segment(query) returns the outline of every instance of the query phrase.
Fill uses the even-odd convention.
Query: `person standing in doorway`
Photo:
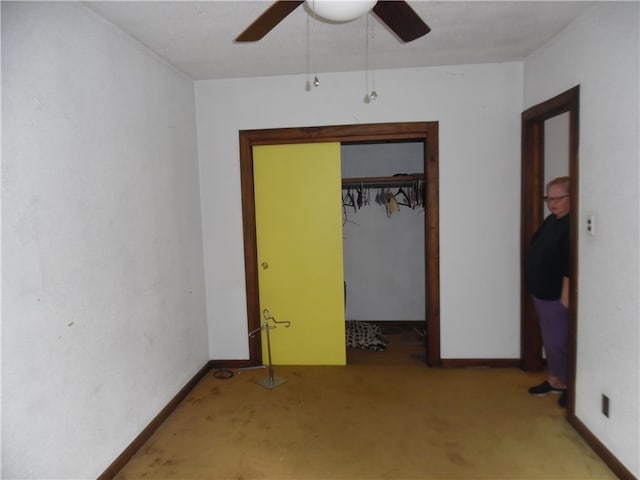
[[[548,377],[544,382],[529,389],[530,395],[543,396],[550,394],[560,394],[559,405],[566,408],[566,399],[568,360],[569,313],[570,221],[570,178],[565,176],[553,179],[547,184],[545,200],[551,213],[545,220],[533,236],[530,247],[525,258],[525,279],[527,288],[532,297],[537,314],[547,361]]]

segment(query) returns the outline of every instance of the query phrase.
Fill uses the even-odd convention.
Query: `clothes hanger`
[[[401,186],[394,196],[395,197],[396,197],[401,194],[403,196],[405,203],[401,202],[396,202],[400,205],[409,206],[407,207],[413,208],[411,201],[409,197],[402,187]]]
[[[356,209],[356,203],[350,188],[349,189],[348,187],[347,192],[343,198],[343,206],[346,207],[353,207],[355,213]]]

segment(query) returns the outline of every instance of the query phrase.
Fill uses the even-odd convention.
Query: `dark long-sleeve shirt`
[[[535,297],[544,300],[557,300],[561,297],[563,277],[569,277],[570,224],[570,215],[566,215],[560,219],[551,213],[545,220],[532,238],[531,244],[525,258],[525,280],[528,291]]]

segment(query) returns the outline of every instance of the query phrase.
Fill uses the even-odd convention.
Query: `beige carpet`
[[[543,376],[524,373],[516,369],[431,369],[421,364],[402,366],[351,365],[343,367],[275,367],[275,374],[286,379],[286,383],[270,391],[254,382],[268,374],[266,370],[245,371],[228,380],[219,380],[209,373],[116,478],[121,479],[513,479],[607,479],[616,477],[574,431],[566,421],[555,396],[535,398],[526,393],[527,387],[540,381]]]

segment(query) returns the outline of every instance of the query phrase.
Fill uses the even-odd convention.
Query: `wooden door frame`
[[[521,186],[522,190],[521,217],[521,368],[526,371],[538,371],[543,370],[542,343],[535,311],[530,295],[526,289],[524,279],[524,258],[532,236],[542,222],[544,214],[543,199],[545,187],[544,180],[544,121],[564,113],[569,113],[569,174],[571,179],[570,272],[570,318],[568,359],[569,387],[568,409],[573,413],[574,403],[573,393],[575,384],[578,283],[578,248],[577,235],[579,223],[578,193],[579,189],[578,175],[579,171],[578,153],[579,143],[579,85],[553,98],[530,108],[522,113],[522,157]]]
[[[258,276],[253,164],[253,147],[259,145],[329,142],[351,143],[358,142],[424,141],[425,205],[425,274],[426,278],[425,307],[427,335],[426,362],[429,366],[439,366],[441,362],[440,353],[440,292],[439,269],[439,227],[438,122],[409,122],[407,123],[387,123],[252,130],[243,130],[239,132],[239,145],[244,241],[248,331],[252,331],[260,327],[261,322],[259,304]],[[262,364],[262,356],[260,336],[249,340],[250,365],[258,365]]]

